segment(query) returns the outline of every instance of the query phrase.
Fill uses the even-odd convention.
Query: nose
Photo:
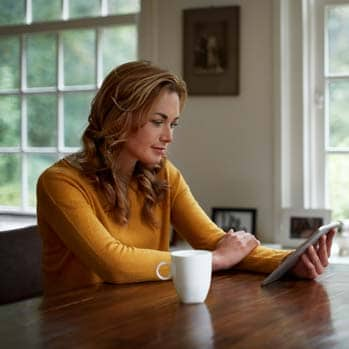
[[[169,126],[165,125],[160,136],[160,140],[165,143],[171,143],[173,140],[173,129]]]

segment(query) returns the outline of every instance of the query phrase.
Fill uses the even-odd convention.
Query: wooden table
[[[149,348],[270,348],[274,349],[283,348],[349,348],[349,265],[330,265],[326,272],[316,281],[282,280],[263,288],[259,287],[264,275],[244,273],[235,271],[215,275],[206,303],[197,305],[186,305],[179,303],[171,281],[124,285],[101,285],[72,292],[48,299],[37,298],[8,305],[0,306],[0,348],[7,348]]]

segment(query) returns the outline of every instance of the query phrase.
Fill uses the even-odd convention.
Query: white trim
[[[60,151],[64,146],[64,108],[63,93],[59,92],[57,96],[58,107],[57,110],[57,143],[58,151]]]
[[[22,169],[21,170],[21,184],[22,182],[21,191],[21,210],[24,211],[28,211],[29,207],[29,205],[27,205],[29,196],[28,193],[29,186],[28,185],[29,172],[28,169],[28,156],[27,154],[23,156],[21,156]]]
[[[312,199],[312,176],[313,163],[310,155],[312,151],[313,145],[309,137],[307,137],[308,133],[311,132],[312,127],[311,108],[310,104],[312,92],[310,84],[312,80],[311,73],[312,75],[311,55],[312,51],[310,47],[311,41],[311,20],[310,16],[311,12],[310,4],[308,0],[302,0],[302,41],[303,63],[302,70],[303,68],[303,137],[304,141],[303,146],[303,151],[304,155],[303,157],[304,199],[304,207],[307,208],[311,207]]]
[[[32,0],[26,0],[26,24],[31,24],[32,22]]]
[[[275,116],[274,127],[274,172],[275,176],[274,217],[275,237],[279,237],[280,221],[280,210],[287,207],[296,208],[322,209],[327,208],[326,177],[326,154],[333,153],[345,153],[349,151],[349,147],[337,148],[331,148],[325,145],[326,134],[325,123],[327,99],[324,76],[324,56],[325,50],[324,43],[324,7],[329,4],[348,4],[349,0],[274,0],[274,58],[275,62],[274,109]],[[343,77],[327,73],[326,78],[337,79]]]
[[[62,0],[62,18],[65,22],[69,17],[69,0]]]
[[[0,35],[13,35],[27,33],[45,32],[54,31],[68,30],[73,29],[80,29],[96,27],[115,26],[119,25],[132,24],[137,23],[138,14],[122,14],[118,15],[113,15],[106,17],[96,17],[73,19],[62,21],[40,22],[33,23],[29,25],[26,24],[6,26],[0,26]]]
[[[102,28],[97,28],[96,33],[96,55],[95,59],[96,67],[95,82],[96,86],[95,89],[100,87],[103,80],[103,57],[102,52],[104,44],[103,41],[103,37],[102,33],[104,29]]]
[[[95,71],[94,82],[94,86],[95,90],[98,84],[98,80],[99,66],[101,66],[101,63],[99,62],[98,61],[99,52],[101,36],[99,35],[100,29],[101,28],[95,28],[94,32],[95,40],[94,54],[95,56],[94,61],[95,59],[95,68],[94,66]],[[90,87],[89,85],[88,87]]]
[[[279,90],[278,99],[275,106],[276,110],[275,120],[279,119],[276,124],[274,132],[276,141],[275,146],[280,149],[275,160],[280,172],[280,179],[279,183],[280,199],[279,210],[283,207],[303,207],[304,201],[302,176],[303,170],[302,149],[303,139],[302,135],[303,129],[300,122],[302,119],[302,91],[301,87],[302,79],[302,67],[301,52],[302,48],[300,39],[301,35],[301,0],[278,0],[279,12],[279,33],[280,36],[276,38],[277,42],[275,46],[279,69],[275,90]]]
[[[273,234],[278,241],[278,233],[280,230],[281,220],[280,222],[281,193],[281,123],[280,119],[281,111],[281,40],[281,6],[279,0],[274,0],[273,5],[273,16],[274,38],[273,42],[274,78],[273,84],[274,106],[273,111],[274,115],[273,130],[273,142],[274,146],[273,157],[274,184],[273,193]]]
[[[100,6],[101,12],[101,16],[107,16],[109,12],[108,4],[108,0],[100,0]]]
[[[308,204],[304,186],[304,174],[310,177],[309,168],[304,166],[309,162],[303,156],[304,148],[312,146],[304,141],[304,129],[303,116],[307,111],[304,105],[310,98],[308,90],[303,95],[303,79],[308,77],[311,72],[304,68],[304,64],[310,57],[306,56],[303,61],[302,55],[306,42],[301,40],[305,32],[304,25],[305,19],[302,15],[303,7],[309,5],[301,0],[274,0],[274,64],[275,68],[274,93],[274,175],[275,180],[273,217],[274,225],[274,241],[279,242],[281,238],[280,233],[282,209],[287,207],[302,208]]]
[[[290,91],[290,86],[288,82],[290,81],[290,51],[289,14],[290,10],[288,1],[281,1],[281,7],[280,20],[281,24],[280,29],[280,141],[281,145],[280,149],[281,161],[281,205],[282,207],[290,205],[291,197],[290,191],[292,190],[290,185],[288,175],[291,171],[291,166],[290,162],[286,160],[290,151],[289,142],[290,144],[290,137],[289,133],[290,127],[289,120],[290,122],[290,105],[289,101]]]
[[[20,153],[21,151],[21,147],[19,146],[15,147],[2,147],[0,148],[0,152],[1,154],[6,153],[4,154]]]

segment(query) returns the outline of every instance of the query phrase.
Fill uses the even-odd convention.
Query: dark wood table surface
[[[145,283],[126,285],[101,285],[84,289],[45,299],[40,297],[7,305],[0,306],[0,348],[201,348],[297,348],[349,348],[349,265],[330,265],[324,274],[315,281],[304,281],[288,279],[276,282],[264,288],[259,287],[264,275],[233,271],[216,274],[213,278],[211,289],[205,303],[196,305],[184,305],[179,302],[171,281]]]

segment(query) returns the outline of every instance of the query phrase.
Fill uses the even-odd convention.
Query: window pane
[[[349,147],[349,80],[337,80],[329,82],[329,124],[330,122],[329,128],[330,132],[329,139],[329,145],[333,147]]]
[[[95,30],[77,30],[75,31],[67,31],[63,33],[64,57],[64,85],[74,85],[95,84]]]
[[[140,0],[108,0],[108,12],[111,14],[119,14],[132,13],[136,13],[140,11]]]
[[[44,34],[39,34],[31,35],[26,37],[27,53],[27,87],[41,87],[56,86],[56,34],[46,33]]]
[[[21,201],[21,190],[20,167],[20,156],[17,154],[0,154],[0,205],[7,206],[19,206]]]
[[[57,100],[56,95],[50,94],[45,94],[41,95],[31,95],[27,97],[28,128],[28,146],[39,146],[43,147],[48,146],[56,146],[57,142],[57,137],[56,133],[57,127]]]
[[[61,18],[61,0],[49,0],[51,1],[43,0],[32,0],[32,18],[33,22],[35,22],[57,20]]]
[[[101,11],[100,10],[100,0],[70,0],[69,3],[69,16],[70,18],[87,17],[92,17],[100,15]]]
[[[349,73],[349,56],[347,53],[349,50],[349,6],[337,6],[328,8],[328,47],[329,73]]]
[[[16,146],[20,146],[20,132],[21,128],[20,121],[20,100],[18,96],[0,96],[0,146],[7,147]]]
[[[28,206],[32,207],[36,207],[36,186],[38,178],[42,172],[57,160],[57,156],[50,154],[31,154],[27,156],[28,170]]]
[[[90,111],[90,104],[95,93],[89,92],[80,92],[78,93],[69,93],[65,94],[64,99],[64,142],[66,147],[79,147],[82,133],[87,125],[88,116]]]
[[[18,24],[26,22],[25,21],[25,0],[1,0],[0,3],[0,25],[14,24]]]
[[[128,61],[135,60],[137,56],[137,35],[136,26],[132,25],[124,25],[126,26],[121,26],[109,28],[105,28],[103,31],[102,43],[103,51],[103,69],[104,77],[112,69],[117,66]]]
[[[6,37],[0,36],[0,89],[10,89],[19,88],[19,65],[20,67],[19,50],[20,46],[19,37],[10,36]]]
[[[349,217],[349,203],[348,199],[349,177],[348,175],[349,171],[349,154],[330,154],[327,156],[328,164],[328,174],[328,192],[330,196],[329,199],[330,208],[332,209],[332,219],[341,219]]]

